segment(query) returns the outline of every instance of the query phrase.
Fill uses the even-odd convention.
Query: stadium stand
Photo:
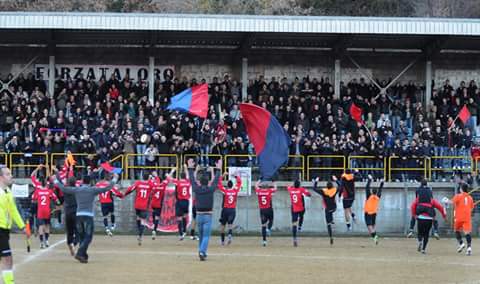
[[[95,167],[106,160],[118,165],[128,164],[126,175],[138,178],[144,169],[159,169],[164,171],[181,165],[185,156],[201,154],[199,158],[202,164],[213,163],[216,158],[226,155],[225,166],[255,166],[254,151],[248,142],[238,107],[242,99],[241,84],[228,75],[223,78],[215,78],[209,83],[210,107],[208,119],[203,121],[197,117],[166,111],[165,107],[173,95],[196,84],[205,82],[205,79],[169,78],[155,84],[155,105],[149,103],[147,82],[115,77],[101,79],[97,81],[81,77],[76,80],[56,80],[53,97],[48,96],[46,83],[30,74],[19,76],[0,97],[0,152],[13,169],[16,176],[28,176],[35,166],[41,163],[58,164],[65,152],[79,153],[80,165]],[[470,175],[476,168],[476,162],[470,155],[474,138],[478,135],[477,114],[479,110],[479,91],[474,80],[452,87],[448,80],[440,83],[432,82],[432,103],[426,109],[422,105],[419,89],[413,82],[391,86],[386,94],[380,94],[373,84],[362,78],[341,84],[339,99],[334,99],[334,89],[328,78],[272,78],[268,81],[263,75],[249,81],[246,100],[264,107],[277,117],[292,138],[288,177],[301,173],[304,180],[316,174],[324,178],[342,171],[347,167],[359,169],[364,175],[371,174],[376,178],[386,178],[392,180],[417,180],[423,177],[437,181],[446,181],[455,172]],[[352,119],[349,109],[353,103],[362,109],[364,126]],[[456,118],[465,104],[471,115],[465,125]],[[376,81],[385,87],[389,81]]]

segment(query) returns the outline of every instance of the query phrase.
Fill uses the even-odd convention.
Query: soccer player
[[[260,211],[260,216],[262,227],[262,245],[265,247],[267,244],[267,231],[270,232],[273,225],[274,217],[274,213],[272,203],[272,198],[273,194],[277,191],[277,185],[273,182],[271,187],[267,183],[259,181],[256,183],[256,187],[255,191],[258,198],[259,207]]]
[[[242,182],[240,177],[237,173],[235,176],[236,182],[235,187],[230,179],[227,184],[227,188],[224,187],[222,183],[222,179],[219,179],[218,187],[224,196],[223,200],[222,205],[221,217],[219,221],[221,225],[220,227],[221,237],[221,245],[223,246],[225,243],[225,227],[228,223],[228,238],[227,245],[230,245],[232,241],[233,227],[233,223],[235,219],[236,215],[236,206],[238,194],[241,189]],[[226,177],[227,173],[224,174]]]
[[[191,183],[186,169],[181,175],[181,179],[175,179],[171,178],[170,182],[174,183],[176,188],[175,192],[176,200],[175,210],[176,214],[178,227],[179,239],[181,242],[185,238],[187,225],[187,219],[189,211],[189,202],[191,197],[190,186],[191,188]]]
[[[211,233],[212,217],[214,202],[214,191],[216,190],[219,181],[221,177],[220,173],[222,168],[222,161],[220,158],[216,163],[216,168],[210,168],[210,180],[206,170],[198,180],[197,175],[193,170],[194,162],[192,158],[187,161],[189,167],[185,166],[185,170],[188,168],[190,180],[196,198],[197,216],[200,240],[199,241],[198,248],[200,261],[205,261],[207,257],[207,253],[210,235]],[[198,173],[198,165],[196,171]]]
[[[454,229],[456,237],[458,244],[457,252],[461,253],[465,247],[465,244],[462,239],[461,230],[465,235],[467,243],[467,249],[466,254],[471,256],[472,252],[471,243],[472,239],[471,235],[472,229],[472,211],[474,208],[474,203],[472,197],[468,193],[469,186],[465,182],[459,186],[459,193],[456,194],[450,202],[454,205]]]
[[[153,219],[154,226],[152,232],[152,240],[155,240],[156,236],[156,233],[160,219],[162,206],[163,201],[166,188],[169,182],[168,179],[173,173],[173,169],[169,176],[167,173],[167,178],[162,182],[156,171],[153,171],[150,179],[152,190],[152,195],[151,204]]]
[[[364,207],[364,213],[365,222],[367,226],[369,232],[375,243],[378,244],[378,236],[376,232],[376,217],[384,183],[382,179],[378,189],[371,189],[371,183],[372,179],[373,179],[371,175],[368,175],[368,179],[366,187],[366,199]]]
[[[93,205],[95,199],[98,194],[111,190],[118,180],[118,175],[114,174],[114,177],[112,181],[107,187],[101,188],[90,186],[91,176],[89,175],[84,176],[83,183],[82,185],[73,187],[69,186],[64,186],[59,176],[57,174],[55,182],[64,193],[74,195],[77,202],[76,220],[77,230],[79,238],[79,247],[74,258],[83,263],[88,263],[89,257],[87,251],[93,237],[94,227],[94,209]],[[73,181],[69,182],[73,184]]]
[[[418,244],[417,251],[421,252],[422,254],[426,254],[426,249],[428,242],[430,233],[435,215],[435,208],[439,211],[444,219],[446,219],[446,213],[444,207],[436,200],[432,198],[428,198],[428,193],[424,192],[420,192],[418,197],[414,201],[411,206],[411,212],[412,216],[416,216],[417,222],[418,240]]]
[[[37,203],[37,221],[39,225],[39,230],[40,248],[42,249],[49,246],[50,223],[51,215],[51,200],[55,201],[57,205],[57,209],[60,205],[60,201],[53,191],[49,186],[48,182],[48,178],[43,178],[42,181],[39,181],[36,176],[38,171],[45,166],[39,165],[32,173],[31,177],[32,183],[35,189],[32,198],[32,202]]]
[[[353,203],[355,199],[355,183],[356,179],[355,174],[358,173],[358,169],[354,173],[349,169],[347,169],[344,174],[343,173],[339,182],[336,176],[331,177],[335,181],[336,181],[339,187],[339,194],[342,198],[346,224],[347,228],[347,231],[351,231],[351,224],[350,220],[352,219],[353,222],[356,223],[356,217],[352,210]]]
[[[4,284],[14,284],[13,264],[12,253],[9,242],[10,236],[10,231],[14,221],[17,227],[25,232],[25,225],[17,209],[15,201],[10,188],[13,182],[11,171],[5,165],[0,165],[0,261],[2,272],[2,276]]]
[[[115,185],[111,190],[99,194],[99,201],[101,205],[101,210],[106,234],[111,237],[113,236],[113,232],[115,228],[114,200],[113,197],[114,195],[119,198],[123,198],[123,195]],[[105,179],[100,181],[96,183],[95,187],[102,188],[106,187],[110,184],[109,179],[110,181],[109,173],[105,172],[104,171]],[[110,216],[111,226],[109,229],[108,218]]]
[[[148,178],[148,174],[144,171],[144,180],[139,180],[125,190],[124,197],[125,197],[132,192],[136,190],[136,195],[135,199],[134,206],[136,212],[137,220],[137,227],[138,235],[137,239],[139,247],[142,243],[142,239],[147,218],[148,214],[148,205],[152,191],[152,186]]]
[[[293,243],[294,247],[298,247],[297,235],[297,231],[300,213],[305,212],[305,208],[303,200],[303,196],[311,196],[311,193],[306,189],[302,187],[299,180],[295,180],[293,186],[289,186],[287,189],[289,193],[291,202],[292,229]]]
[[[427,189],[430,190],[430,194],[431,198],[433,198],[433,194],[431,188],[427,186],[427,180],[423,179],[420,186],[416,191],[416,197],[418,197],[418,194],[421,190],[424,194],[428,194],[428,192],[427,191],[423,191],[423,189]],[[407,238],[411,238],[413,236],[415,223],[416,223],[416,217],[412,215],[410,222],[409,230],[407,236]],[[433,235],[438,241],[440,238],[438,231],[438,222],[439,221],[434,218],[433,223]]]
[[[332,225],[334,225],[333,217],[333,213],[335,212],[337,207],[335,198],[339,192],[336,187],[334,187],[332,182],[327,182],[326,188],[320,189],[316,188],[319,181],[318,177],[314,180],[313,191],[319,194],[323,197],[323,203],[325,210],[325,215],[328,233],[330,239],[330,243],[332,246],[334,242],[333,238]]]

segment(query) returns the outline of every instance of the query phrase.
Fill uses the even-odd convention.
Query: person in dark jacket
[[[222,159],[219,159],[216,163],[216,168],[209,168],[210,172],[210,180],[206,171],[205,170],[197,180],[197,178],[199,167],[194,171],[193,169],[194,163],[193,159],[189,159],[185,168],[188,168],[189,177],[195,197],[195,206],[197,214],[196,220],[199,232],[199,257],[201,261],[205,261],[207,257],[207,252],[209,240],[211,233],[212,218],[214,197],[214,191],[217,189],[219,180],[221,176]]]
[[[65,186],[62,182],[62,180],[57,172],[55,183],[60,189],[60,190],[66,194],[74,194],[77,205],[76,214],[76,225],[79,236],[79,247],[75,256],[76,259],[82,263],[88,263],[88,257],[87,250],[92,240],[94,229],[94,201],[96,196],[101,193],[111,190],[118,180],[118,175],[114,173],[114,177],[111,183],[107,186],[103,188],[89,186],[90,180],[90,176],[84,176],[83,185],[78,187],[74,186]],[[70,180],[69,185],[74,184]]]

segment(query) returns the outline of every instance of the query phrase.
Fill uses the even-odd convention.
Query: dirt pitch
[[[456,243],[453,239],[432,240],[426,256],[416,252],[416,243],[413,239],[394,238],[382,239],[377,247],[368,238],[337,238],[333,248],[329,245],[326,238],[300,238],[299,247],[294,248],[289,237],[271,237],[267,247],[261,247],[259,237],[236,237],[231,246],[220,247],[217,235],[211,239],[208,259],[205,263],[198,260],[196,249],[197,242],[187,239],[181,242],[174,236],[162,236],[153,241],[149,237],[144,239],[143,245],[139,247],[134,236],[116,236],[112,238],[100,235],[94,235],[93,244],[89,250],[90,260],[89,264],[80,264],[69,255],[62,235],[53,235],[50,242],[51,247],[45,250],[38,250],[38,241],[33,241],[33,250],[27,255],[24,238],[19,235],[12,235],[11,243],[14,253],[16,283],[89,283],[250,283],[370,283],[480,283],[480,242],[474,238],[474,255],[469,257],[455,252]]]

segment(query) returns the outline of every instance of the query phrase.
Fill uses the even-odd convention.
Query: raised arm
[[[382,178],[378,191],[377,190],[377,195],[380,199],[384,185],[384,182]]]
[[[222,181],[221,176],[222,178],[222,159],[219,159],[215,164],[215,168],[210,167],[210,180],[208,183],[208,187],[210,187],[213,185],[218,185],[218,183]],[[215,172],[215,170],[216,169],[219,171]]]
[[[236,191],[240,191],[242,186],[242,181],[240,175],[236,174],[235,179],[236,177],[236,182],[235,189]]]
[[[114,176],[112,180],[109,184],[109,185],[104,188],[97,187],[93,187],[92,189],[95,194],[98,194],[106,192],[113,189],[113,188],[118,180],[118,175],[116,174],[114,174]]]
[[[317,178],[319,177],[315,178],[312,190],[316,193],[322,196],[323,196],[323,191],[322,191],[317,188],[317,183],[318,185],[319,178]]]
[[[368,175],[368,178],[366,186],[366,198],[367,200],[370,196],[371,194],[370,185],[371,187],[372,176],[370,175]]]
[[[218,189],[223,193],[225,193],[225,187],[223,185],[223,179],[219,179],[218,184]],[[223,176],[227,175],[226,174],[225,172]]]
[[[40,165],[32,172],[31,176],[31,180],[34,187],[36,187],[41,186],[41,182],[37,179],[37,175],[38,171],[42,168],[42,165]]]

